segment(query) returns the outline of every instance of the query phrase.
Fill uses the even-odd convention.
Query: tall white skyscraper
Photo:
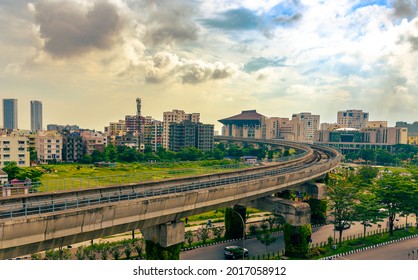
[[[18,129],[18,100],[16,99],[3,99],[3,128],[12,129]]]
[[[33,101],[30,101],[31,119],[31,130],[34,131],[38,131],[42,130],[42,103],[43,102],[31,100]]]

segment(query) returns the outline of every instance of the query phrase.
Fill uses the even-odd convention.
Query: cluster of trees
[[[396,165],[400,164],[404,162],[413,164],[418,165],[418,158],[417,156],[418,152],[418,148],[417,146],[402,144],[391,146],[392,150],[390,153],[388,150],[380,149],[364,149],[346,154],[345,157],[346,160],[351,161],[362,159],[369,163],[372,163],[384,165]]]
[[[40,169],[32,167],[30,168],[22,168],[18,166],[16,162],[9,162],[3,169],[4,172],[8,174],[8,179],[9,181],[15,179],[17,179],[23,181],[28,179],[32,181],[33,182],[39,182],[44,172]]]
[[[233,144],[226,148],[223,142],[215,145],[213,150],[204,152],[194,147],[187,147],[178,152],[174,152],[163,148],[159,148],[154,152],[148,145],[143,152],[139,152],[137,149],[125,146],[119,146],[109,145],[105,147],[103,153],[97,150],[93,151],[91,155],[86,154],[81,158],[81,163],[91,163],[104,161],[111,162],[138,162],[161,161],[193,161],[211,159],[219,160],[228,157],[232,157],[238,159],[243,156],[257,156],[258,159],[262,159],[266,158],[272,159],[275,157],[290,155],[288,149],[282,153],[282,151],[278,149],[273,149],[269,150],[266,146],[261,146],[256,149],[253,145],[245,144],[241,146]]]
[[[381,221],[385,218],[388,218],[388,224],[390,235],[393,235],[393,232],[396,215],[408,215],[412,213],[418,213],[418,167],[409,167],[410,175],[397,172],[385,172],[378,177],[379,172],[377,168],[365,166],[356,171],[346,170],[338,173],[334,173],[329,176],[327,193],[330,199],[331,214],[334,219],[332,222],[339,233],[339,245],[342,241],[342,231],[347,228],[355,221],[361,222],[364,228],[364,236],[366,236],[366,228]]]

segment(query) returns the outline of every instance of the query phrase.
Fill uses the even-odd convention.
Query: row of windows
[[[5,145],[9,145],[12,143],[9,141],[0,141],[0,146],[1,144]],[[25,141],[18,141],[19,146],[20,145],[24,145],[28,143]]]
[[[9,154],[5,154],[1,155],[0,153],[0,160],[3,156],[3,158],[11,158],[11,155]],[[18,154],[18,157],[20,158],[24,158],[27,156],[24,154]]]

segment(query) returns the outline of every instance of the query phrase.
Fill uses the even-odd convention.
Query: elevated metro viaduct
[[[251,168],[239,171],[134,184],[51,193],[42,193],[0,198],[0,260],[60,247],[136,229],[140,229],[147,240],[151,240],[162,247],[169,247],[184,241],[184,223],[179,219],[213,210],[236,205],[243,205],[272,195],[286,188],[303,184],[324,175],[339,165],[341,155],[335,149],[289,142],[276,142],[277,145],[291,147],[304,152],[298,157],[293,157],[287,161],[276,164]],[[319,151],[328,157],[318,158]],[[273,145],[274,141],[268,142]]]

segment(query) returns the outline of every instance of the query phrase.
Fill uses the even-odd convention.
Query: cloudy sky
[[[328,1],[322,0],[217,0],[211,1],[171,0],[0,0],[0,98],[17,98],[19,103],[19,128],[30,129],[29,100],[41,100],[44,108],[44,124],[77,124],[82,127],[100,130],[110,122],[123,119],[124,115],[136,113],[135,98],[142,98],[142,114],[161,120],[163,112],[175,109],[201,113],[201,122],[215,124],[218,131],[220,127],[219,120],[239,113],[243,110],[255,109],[265,116],[291,117],[292,113],[307,112],[321,115],[321,122],[336,122],[337,110],[360,109],[369,112],[371,120],[387,120],[391,126],[400,120],[412,122],[418,119],[418,0],[371,0],[367,1],[347,0]]]

